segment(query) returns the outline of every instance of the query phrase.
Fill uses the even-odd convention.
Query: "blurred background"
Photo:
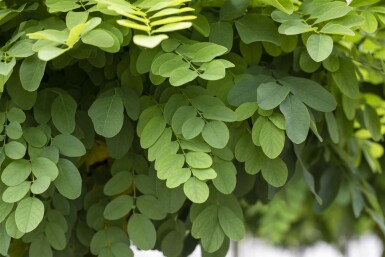
[[[299,248],[284,248],[274,246],[269,242],[251,237],[249,237],[237,243],[233,242],[231,243],[229,252],[225,257],[364,257],[381,257],[383,252],[383,245],[380,239],[373,234],[367,234],[346,242],[343,248],[339,248],[325,242],[318,242],[310,246]],[[162,253],[158,251],[139,251],[134,248],[135,257],[163,257]],[[202,257],[201,252],[198,246],[190,257]]]
[[[243,208],[249,234],[246,238],[239,242],[231,242],[229,251],[226,257],[364,257],[384,257],[384,233],[380,222],[376,222],[371,213],[362,208],[356,208],[352,204],[356,199],[348,186],[341,183],[337,191],[329,190],[330,202],[326,197],[323,206],[319,205],[316,198],[308,189],[304,181],[294,177],[288,186],[279,191],[264,191],[269,193],[265,196],[253,191],[245,195],[245,201],[241,203]],[[135,250],[135,257],[163,257],[162,253],[155,251],[139,251]],[[242,187],[236,189],[238,194],[242,194],[242,190],[246,190],[248,178],[241,180]],[[377,189],[383,190],[383,184],[384,174],[377,174],[379,178]],[[199,245],[189,257],[202,257]],[[380,205],[384,203],[380,199]]]

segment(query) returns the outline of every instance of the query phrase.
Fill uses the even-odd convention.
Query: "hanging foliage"
[[[305,243],[318,239],[311,230],[322,222],[326,239],[333,240],[343,233],[348,235],[376,227],[385,233],[384,203],[379,196],[385,192],[383,180],[385,119],[384,80],[385,76],[384,47],[385,9],[381,0],[332,1],[324,0],[125,0],[12,0],[0,2],[0,140],[0,255],[40,257],[65,256],[133,256],[130,243],[143,250],[158,249],[168,257],[188,256],[199,243],[204,256],[225,256],[231,240],[242,240],[247,230],[279,243],[292,244]],[[365,225],[340,227],[339,224],[359,224],[356,219],[366,221]],[[313,216],[323,211],[330,219]],[[290,228],[295,222],[302,230]]]

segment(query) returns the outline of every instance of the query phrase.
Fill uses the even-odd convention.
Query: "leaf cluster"
[[[227,255],[230,240],[241,240],[248,230],[277,242],[299,242],[285,237],[294,223],[307,219],[311,225],[321,223],[313,214],[335,210],[339,216],[345,210],[351,221],[359,217],[371,223],[364,228],[376,228],[385,234],[384,205],[378,198],[385,190],[381,178],[384,165],[385,104],[383,46],[385,15],[384,0],[353,0],[349,4],[344,1],[320,0],[293,1],[289,0],[139,0],[128,2],[124,0],[63,0],[27,1],[13,0],[0,3],[0,255],[40,257],[65,256],[132,256],[131,243],[142,250],[159,249],[168,257],[188,256],[199,243],[203,256],[219,257]],[[314,234],[298,232],[298,238],[315,238]],[[338,235],[342,230],[329,229],[328,233]],[[338,225],[325,220],[324,228]],[[310,228],[304,221],[301,228]]]

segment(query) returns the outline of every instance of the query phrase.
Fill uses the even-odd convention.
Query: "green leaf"
[[[167,177],[166,186],[169,188],[176,188],[187,181],[191,176],[191,172],[190,168],[181,168],[179,169],[175,169],[169,170],[169,174],[168,172]]]
[[[164,40],[168,38],[169,37],[165,34],[160,34],[158,35],[151,36],[143,35],[135,35],[133,38],[134,43],[140,46],[142,46],[148,48],[153,48],[157,46]]]
[[[188,152],[186,155],[186,160],[187,164],[193,168],[195,168],[202,169],[211,167],[212,163],[212,158],[207,153],[201,152]]]
[[[289,96],[285,101],[280,104],[280,109],[286,120],[286,133],[290,140],[296,144],[299,144],[305,141],[307,137],[310,125],[310,117],[309,112],[305,105],[294,96]]]
[[[261,131],[264,125],[269,122],[267,118],[263,116],[261,116],[257,118],[253,125],[252,130],[252,139],[253,143],[257,146],[259,146],[261,145],[260,140]],[[246,161],[246,159],[243,160]]]
[[[130,196],[126,195],[122,195],[114,199],[106,205],[103,215],[108,220],[117,220],[125,216],[130,212],[133,207],[133,198]]]
[[[280,158],[275,158],[277,159],[267,159],[264,163],[263,167],[262,168],[262,175],[265,180],[271,185],[275,187],[279,187],[283,186],[286,182],[288,177],[288,170],[286,165],[284,161]]]
[[[31,164],[29,161],[22,159],[11,162],[5,169],[4,169],[1,175],[1,181],[8,186],[15,186],[21,183],[27,179],[31,173],[32,169],[31,168]]]
[[[153,30],[152,32],[155,33],[161,33],[175,31],[179,30],[186,29],[190,28],[193,24],[192,23],[188,21],[183,21],[185,22],[178,22],[174,23],[166,24],[158,28]]]
[[[59,172],[57,167],[56,164],[47,158],[43,157],[39,157],[37,158],[32,160],[31,163],[32,172],[36,178],[46,176],[50,178],[52,182],[53,181],[57,178]]]
[[[264,83],[259,86],[257,90],[257,100],[259,107],[260,107],[266,110],[274,109],[276,107],[285,100],[290,91],[287,87],[280,86],[278,83],[274,82],[267,82],[269,83]]]
[[[125,118],[122,129],[121,130],[117,135],[111,138],[106,138],[106,142],[108,150],[110,156],[116,159],[119,159],[126,155],[132,146],[132,143],[134,139],[134,136],[135,132],[133,127],[131,123],[128,119]]]
[[[152,32],[155,33],[160,33],[169,32],[186,29],[191,27],[194,24],[190,22],[178,22],[176,23],[166,24],[158,28],[153,30]]]
[[[38,55],[39,58],[44,61],[49,61],[63,54],[69,50],[71,48],[60,48],[53,46],[46,46],[39,50]]]
[[[142,214],[151,219],[156,220],[161,220],[165,218],[167,214],[161,202],[153,196],[149,195],[143,195],[136,198],[136,205],[138,209]]]
[[[194,177],[190,177],[184,185],[183,188],[185,194],[192,202],[197,203],[201,203],[205,202],[208,198],[209,194],[209,189],[206,183],[201,181]]]
[[[134,257],[134,254],[130,247],[125,243],[118,242],[111,245],[110,249],[112,256],[127,257]],[[107,249],[109,248],[104,248]],[[111,256],[111,255],[107,255],[110,256]]]
[[[133,120],[137,120],[139,116],[140,112],[140,105],[138,93],[134,91],[135,90],[127,86],[122,85],[122,87],[120,91],[118,89],[118,93],[121,94],[121,98],[123,102],[127,115]]]
[[[48,222],[45,227],[44,232],[46,236],[47,240],[54,250],[63,250],[66,248],[67,242],[65,231],[57,224],[52,222]]]
[[[245,14],[246,10],[249,5],[250,0],[226,0],[220,10],[220,20],[232,20],[239,17],[243,16]]]
[[[325,117],[328,130],[331,140],[332,138],[333,143],[337,144],[339,141],[339,134],[337,122],[333,113],[329,112],[327,113],[325,113]]]
[[[20,70],[19,73],[21,83],[24,89],[28,91],[33,91],[37,90],[40,85],[42,78],[43,78],[46,64],[46,62],[41,60],[36,56],[38,55],[32,55],[32,56],[25,58],[20,66]]]
[[[25,110],[30,110],[33,106],[37,104],[36,100],[37,98],[37,92],[35,91],[31,91],[33,92],[28,91],[23,88],[19,79],[19,75],[12,73],[15,75],[10,77],[8,83],[13,85],[11,87],[7,87],[6,90],[14,103],[21,108]]]
[[[328,23],[324,26],[323,26],[320,32],[326,34],[332,34],[341,35],[354,36],[355,34],[352,30],[347,27],[343,26],[343,25],[331,23]]]
[[[235,112],[237,119],[235,120],[240,121],[242,121],[247,119],[251,117],[258,109],[258,105],[255,103],[242,103],[235,111]]]
[[[236,214],[232,213],[234,212],[228,208],[224,206],[220,206],[218,209],[218,217],[219,223],[225,234],[232,240],[238,241],[244,238],[245,234],[245,228],[243,223]]]
[[[158,72],[159,70],[159,74],[156,75],[160,75],[164,77],[170,77],[172,72],[176,69],[183,67],[183,68],[187,69],[191,66],[188,63],[183,60],[182,56],[180,56],[178,55],[173,58],[163,62],[160,66]]]
[[[187,120],[191,118],[196,117],[197,113],[196,109],[194,107],[190,106],[180,106],[175,112],[172,118],[171,124],[173,129],[176,134],[181,134],[182,132],[182,128],[184,124]]]
[[[14,107],[9,110],[6,116],[8,120],[8,121],[13,122],[23,123],[26,119],[26,116],[22,109],[16,108]]]
[[[210,25],[207,19],[204,15],[200,14],[196,14],[197,18],[193,21],[192,25],[195,30],[199,32],[202,36],[207,37],[210,35]]]
[[[159,179],[167,179],[170,174],[173,170],[177,170],[179,171],[183,166],[185,162],[185,157],[181,154],[176,154],[177,151],[179,147],[178,146],[175,152],[176,153],[166,154],[165,154],[163,158],[159,158],[161,159],[155,163],[155,168],[158,172],[157,175]]]
[[[26,153],[26,146],[23,144],[19,142],[15,141],[12,141],[4,145],[4,151],[7,156],[8,157],[15,160],[23,158]]]
[[[65,134],[59,134],[52,139],[52,145],[57,147],[62,155],[64,155],[70,157],[76,157],[83,156],[86,152],[86,150],[82,142],[76,137],[71,135]]]
[[[12,73],[13,69],[16,64],[16,62],[15,58],[13,58],[8,62],[0,62],[0,75],[4,76],[8,76]]]
[[[184,244],[184,238],[177,231],[172,231],[166,235],[163,239],[162,241],[161,248],[162,251],[165,256],[179,256],[182,252]]]
[[[252,153],[255,148],[252,141],[250,140],[250,136],[246,134],[247,135],[242,135],[237,142],[235,146],[234,154],[236,159],[241,162],[244,162],[252,157]],[[258,139],[259,137],[259,132],[258,134]],[[253,129],[255,126],[254,124]]]
[[[37,97],[35,105],[33,107],[34,117],[36,121],[40,124],[44,124],[48,122],[51,118],[51,107],[52,103],[55,98],[55,94],[49,90],[45,89],[44,89],[40,91],[39,90]]]
[[[213,179],[217,177],[217,174],[215,170],[211,168],[203,169],[198,169],[192,168],[191,170],[194,176],[200,180],[204,181],[205,180]]]
[[[266,155],[268,158],[273,159],[279,156],[283,149],[285,142],[285,135],[284,131],[278,128],[271,122],[267,122],[262,126],[259,137],[259,141],[263,151]]]
[[[110,179],[108,181],[104,186],[104,194],[108,196],[118,195],[118,194],[122,193],[130,188],[133,180],[132,173],[130,172],[125,171],[121,171],[117,173]]]
[[[374,108],[367,104],[365,106],[364,112],[364,116],[365,126],[369,131],[373,139],[377,141],[381,139],[382,138],[381,131],[381,124],[380,119],[378,114]]]
[[[177,54],[173,53],[165,53],[157,55],[156,54],[158,51],[153,50],[149,49],[144,49],[146,50],[142,51],[138,58],[140,57],[148,59],[150,59],[145,61],[141,61],[145,63],[141,65],[145,66],[140,70],[147,71],[147,67],[146,69],[147,64],[146,62],[151,62],[148,64],[151,68],[151,72],[156,75],[160,75],[160,67],[165,63],[170,60],[181,60],[181,59]],[[145,54],[141,54],[145,51],[150,52],[152,56],[147,58]],[[141,57],[144,55],[145,57]]]
[[[334,55],[330,55],[329,57],[322,62],[322,64],[325,68],[326,69],[331,72],[335,72],[339,69],[340,65],[339,59],[338,56]]]
[[[244,75],[238,79],[233,87],[229,92],[228,97],[229,103],[235,106],[238,106],[243,103],[250,102],[257,102],[257,87],[261,84],[275,81],[271,76],[260,74],[257,76],[247,75]]]
[[[3,222],[8,216],[11,212],[13,210],[14,204],[8,203],[6,203],[2,201],[0,201],[0,222],[3,223]]]
[[[326,209],[335,199],[336,198],[339,191],[342,180],[342,175],[339,171],[338,173],[338,168],[334,166],[330,166],[324,170],[321,177],[319,181],[319,185],[318,194],[322,200],[322,205],[320,204],[316,201],[313,202],[313,207],[314,211],[318,212],[318,213]]]
[[[55,126],[61,133],[66,134],[71,134],[75,129],[75,117],[77,106],[76,102],[70,95],[66,94],[61,94],[61,92],[53,102],[51,112],[52,120]]]
[[[202,131],[202,135],[204,140],[211,146],[219,149],[223,148],[227,145],[229,138],[229,131],[226,125],[221,121],[211,121],[206,124],[205,125]]]
[[[353,99],[357,99],[359,96],[359,88],[358,81],[356,76],[355,67],[351,60],[340,58],[340,65],[339,69],[335,72],[331,73],[332,77],[335,82],[335,83],[342,93],[348,97]]]
[[[330,36],[326,35],[318,34],[312,34],[308,39],[306,45],[307,50],[312,59],[317,62],[320,62],[326,59],[331,53],[333,49],[333,40]]]
[[[171,142],[172,132],[171,128],[166,128],[162,135],[159,138],[155,144],[148,149],[148,159],[149,161],[153,161],[157,159],[163,153],[160,151],[165,145],[174,144],[172,143]]]
[[[205,63],[199,68],[204,71],[202,74],[199,74],[199,77],[206,80],[218,80],[224,78],[226,74],[225,67],[225,66],[221,61],[217,60],[213,60],[208,63]]]
[[[159,51],[160,50],[156,48],[154,49],[143,49],[139,54],[137,58],[136,67],[137,71],[141,74],[144,74],[150,71],[151,69],[152,64],[154,63],[154,59],[163,55],[156,56]],[[155,74],[159,75],[158,73]],[[163,41],[166,42],[168,41]]]
[[[54,183],[60,194],[69,199],[74,199],[78,198],[81,194],[82,184],[82,179],[80,174],[76,166],[70,161],[66,159],[60,159],[58,163],[59,174]]]
[[[308,79],[297,77],[288,76],[290,77],[285,77],[279,80],[281,84],[289,88],[292,93],[301,101],[310,107],[316,110],[324,112],[328,112],[332,111],[336,108],[337,104],[334,98],[334,96],[318,83]]]
[[[45,146],[48,140],[47,136],[46,135],[41,129],[33,127],[29,128],[28,128],[23,131],[23,136],[27,143],[35,147],[41,147]]]
[[[216,159],[213,165],[213,169],[216,171],[217,175],[213,180],[214,185],[221,193],[225,194],[229,194],[233,192],[235,188],[236,184],[236,169],[233,163],[229,161],[224,161],[217,159]]]
[[[69,29],[71,29],[77,25],[79,24],[86,23],[87,19],[88,19],[89,13],[87,12],[77,12],[71,11],[67,13],[66,18],[66,24]]]
[[[310,25],[306,24],[303,20],[297,19],[291,19],[293,20],[288,20],[283,22],[279,27],[278,29],[279,33],[287,35],[293,35],[302,34],[313,30],[313,29]]]
[[[244,43],[249,44],[255,42],[263,41],[272,43],[278,46],[280,45],[279,39],[279,35],[276,26],[272,20],[266,16],[258,14],[248,14],[243,17],[235,22],[235,25],[238,31],[239,35],[241,39]]]
[[[49,187],[51,183],[51,178],[47,176],[41,176],[34,180],[31,186],[31,192],[34,194],[41,194],[45,192]]]
[[[264,162],[266,158],[266,157],[263,152],[260,148],[254,148],[249,155],[249,158],[250,156],[251,155],[254,157],[246,159],[245,165],[245,169],[248,174],[254,175],[260,172],[262,168]]]
[[[361,25],[361,29],[366,32],[369,33],[375,33],[378,27],[378,22],[375,16],[372,12],[367,11],[363,11],[362,10],[361,15],[365,20],[365,22]]]
[[[188,49],[189,54],[188,55],[191,59],[192,62],[201,63],[199,62],[204,62],[204,63],[212,61],[215,57],[225,54],[227,52],[227,48],[223,47],[223,46],[212,43],[204,42],[200,42],[202,43],[197,43],[193,45],[191,45]]]
[[[51,248],[46,238],[47,237],[42,234],[34,238],[34,239],[31,243],[29,250],[29,256],[32,257],[53,257],[52,249]]]
[[[123,103],[121,99],[117,94],[113,94],[113,95],[98,97],[91,106],[88,113],[93,122],[96,133],[105,137],[110,138],[118,134],[122,127],[124,118],[123,114],[124,108]]]
[[[2,198],[3,201],[7,203],[14,203],[19,201],[26,196],[30,189],[31,185],[32,184],[28,181],[25,181],[20,184],[12,187],[8,187],[3,193]]]
[[[14,139],[19,139],[23,134],[23,132],[20,123],[16,122],[13,121],[8,124],[6,128],[6,133],[9,138]]]
[[[185,139],[192,139],[198,136],[202,131],[204,127],[205,123],[201,118],[196,117],[192,117],[185,121],[182,126],[182,134]]]
[[[90,243],[90,250],[93,255],[97,255],[104,249],[106,249],[106,244],[109,244],[111,246],[117,243],[122,243],[129,244],[129,242],[127,238],[127,234],[119,227],[113,225],[106,228],[99,230],[95,235],[92,231],[91,233],[92,239]]]
[[[198,73],[185,67],[180,67],[180,68],[173,70],[173,71],[170,75],[170,84],[174,86],[180,86],[186,84],[191,81],[198,77]]]
[[[33,197],[27,197],[18,203],[15,213],[15,219],[17,227],[21,232],[26,233],[33,231],[40,223],[42,221],[44,214],[44,205],[40,199]]]
[[[336,1],[332,2],[327,2],[323,4],[318,5],[317,7],[311,10],[311,13],[310,18],[312,19],[316,19],[315,24],[334,19],[345,16],[345,15],[349,13],[353,8],[349,6],[344,2]]]
[[[144,250],[148,250],[152,249],[155,245],[156,239],[156,233],[155,228],[152,222],[148,218],[141,214],[134,213],[130,218],[128,222],[127,228],[129,237],[132,242],[140,249]]]
[[[163,117],[159,116],[155,116],[157,117],[152,118],[145,126],[141,134],[140,143],[141,146],[145,149],[146,149],[153,145],[158,139],[166,128],[166,123]]]
[[[81,38],[82,42],[86,44],[93,45],[97,47],[105,48],[112,47],[114,44],[114,38],[106,31],[104,29],[98,28],[84,34]]]
[[[15,212],[12,212],[7,219],[5,226],[7,234],[11,236],[12,238],[17,239],[21,238],[25,233],[21,232],[18,228],[16,222],[15,216]]]
[[[193,224],[192,225],[191,233],[193,237],[198,239],[203,237],[207,237],[211,235],[212,233],[216,228],[215,228],[218,222],[218,207],[215,205],[210,205],[202,210],[194,220],[192,220]]]
[[[224,239],[224,234],[219,224],[218,217],[218,206],[212,205],[203,210],[193,222],[192,232],[192,236],[196,238],[201,238],[201,243],[204,249],[209,252],[214,252],[220,248],[223,243]]]
[[[227,48],[227,52],[228,52],[232,49],[233,43],[233,38],[234,34],[233,30],[232,23],[228,22],[222,22],[218,21],[220,22],[211,23],[210,26],[210,30],[209,41],[218,45],[221,45]]]
[[[293,12],[294,7],[292,1],[290,0],[264,0],[265,3],[271,5],[284,12],[288,14],[292,14]]]

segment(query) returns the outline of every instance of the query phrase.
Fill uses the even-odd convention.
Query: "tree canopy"
[[[384,148],[385,120],[384,80],[385,76],[385,1],[381,0],[132,0],[9,0],[0,2],[0,140],[0,255],[15,257],[89,256],[112,257],[133,257],[130,243],[143,250],[158,249],[167,257],[187,256],[200,244],[204,257],[223,257],[228,250],[230,240],[241,240],[248,231],[281,244],[305,244],[321,238],[332,241],[370,229],[384,238],[385,228],[384,213],[385,203],[381,198],[385,191],[383,170],[385,166]]]

